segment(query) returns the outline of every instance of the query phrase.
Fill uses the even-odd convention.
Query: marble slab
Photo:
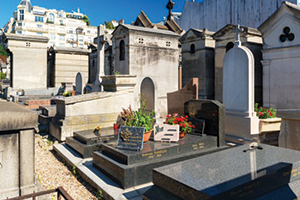
[[[242,200],[252,199],[260,196],[273,190],[295,181],[300,180],[300,152],[292,150],[275,147],[267,145],[261,145],[262,149],[248,150],[250,145],[245,145],[237,147],[211,154],[162,167],[153,170],[153,183],[157,186],[179,198],[186,199],[244,199]]]
[[[154,141],[159,142],[178,142],[179,138],[179,125],[175,125],[161,124],[156,124],[154,127]]]

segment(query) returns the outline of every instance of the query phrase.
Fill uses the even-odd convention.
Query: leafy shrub
[[[260,119],[275,118],[276,116],[276,109],[272,108],[268,108],[260,107],[259,108],[258,103],[255,103],[254,110],[259,118]]]

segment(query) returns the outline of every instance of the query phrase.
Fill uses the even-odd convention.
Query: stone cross
[[[236,30],[236,38],[235,45],[240,46],[241,45],[240,36],[240,31],[244,31],[244,29],[239,27],[241,26],[238,24],[236,26],[235,32]]]
[[[167,18],[169,20],[171,20],[172,16],[172,10],[175,4],[172,0],[169,0],[169,1],[166,7],[167,7],[168,10],[169,8],[169,14]]]

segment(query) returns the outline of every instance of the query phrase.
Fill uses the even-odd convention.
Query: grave
[[[191,118],[190,120],[195,126],[195,133],[202,134],[203,132],[203,119],[204,121],[204,134],[216,136],[218,139],[218,146],[221,146],[225,144],[225,125],[224,120],[225,116],[224,109],[225,109],[223,103],[222,105],[219,101],[213,100],[191,100],[185,103],[185,115],[187,115]]]
[[[66,144],[80,154],[83,158],[87,158],[92,157],[92,154],[94,151],[101,150],[101,145],[104,143],[108,143],[117,139],[117,131],[111,127],[109,128],[102,128],[101,131],[101,136],[98,135],[93,132],[93,130],[77,131],[73,132],[73,137],[67,137],[66,140]]]
[[[218,102],[206,100],[198,100],[201,101],[206,105],[213,105],[213,108],[218,111],[219,115],[216,116],[216,120],[209,123],[207,123],[214,127],[215,126],[221,129],[221,131],[213,132],[219,129],[206,129],[208,130],[207,134],[188,134],[176,143],[165,143],[150,141],[143,144],[143,148],[139,151],[126,150],[118,148],[117,142],[113,142],[109,144],[103,144],[101,148],[103,151],[97,151],[93,153],[93,165],[113,180],[123,188],[128,188],[147,183],[152,181],[152,169],[158,167],[177,162],[200,156],[225,149],[224,142],[224,123],[222,122],[224,119],[224,106]],[[197,106],[197,113],[200,117],[202,112]],[[213,124],[217,122],[217,126]],[[203,113],[204,118],[206,113]]]
[[[0,199],[4,199],[8,197],[13,197],[28,194],[38,190],[35,180],[34,159],[35,146],[34,143],[35,138],[34,135],[35,129],[38,125],[38,115],[34,112],[14,103],[11,103],[0,101],[0,181]]]
[[[238,140],[248,139],[258,135],[259,131],[259,120],[254,111],[254,59],[253,55],[249,49],[241,45],[240,37],[239,33],[241,30],[238,24],[236,31],[236,41],[234,47],[229,50],[226,54],[224,59],[223,70],[223,103],[226,109],[225,112],[225,125],[226,140],[236,142],[240,141]]]
[[[295,199],[298,195],[293,192],[300,183],[300,175],[299,171],[300,161],[300,152],[266,145],[260,145],[253,143],[245,145],[181,162],[158,168],[153,170],[153,180],[154,186],[145,193],[145,199],[151,200],[152,199],[158,200],[167,199],[193,199],[197,200],[224,199],[228,200],[241,199],[246,200],[251,199],[287,199]],[[285,192],[280,194],[280,198],[277,196],[279,192]]]

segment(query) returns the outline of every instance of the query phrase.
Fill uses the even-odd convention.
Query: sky
[[[63,10],[69,12],[73,11],[77,11],[77,8],[80,8],[80,12],[87,15],[90,19],[91,25],[96,26],[102,24],[106,21],[114,20],[119,21],[120,19],[124,19],[126,24],[129,24],[134,21],[142,10],[143,10],[152,22],[156,23],[163,20],[163,17],[168,15],[168,11],[166,7],[168,0],[31,0],[32,6],[38,6],[50,9]],[[0,27],[3,27],[13,15],[13,12],[16,11],[17,7],[21,0],[0,0]],[[186,0],[172,0],[175,4],[173,11],[176,12],[182,12],[183,7]]]

